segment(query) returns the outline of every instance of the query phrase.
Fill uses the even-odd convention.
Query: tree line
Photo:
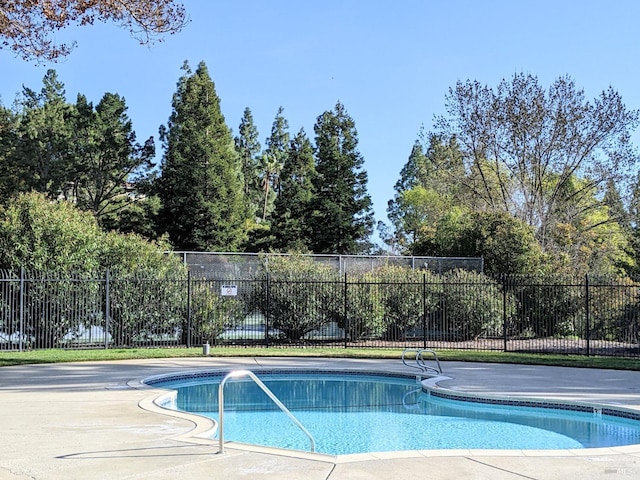
[[[278,111],[264,149],[260,144],[250,108],[246,109],[235,138],[220,110],[220,102],[205,64],[201,62],[193,72],[186,61],[172,101],[172,111],[167,124],[159,127],[163,153],[159,168],[153,163],[156,151],[153,137],[138,143],[123,97],[107,92],[95,107],[80,93],[74,105],[66,101],[63,84],[53,69],[46,72],[40,92],[25,87],[12,108],[2,107],[0,134],[0,194],[5,204],[21,192],[38,191],[52,200],[62,199],[70,201],[82,210],[91,212],[105,230],[139,234],[153,241],[166,234],[174,249],[204,251],[299,251],[325,253],[360,253],[369,251],[373,220],[363,159],[357,149],[358,140],[355,123],[341,103],[319,116],[314,127],[316,143],[314,147],[303,129],[292,136],[282,110]]]
[[[635,172],[637,152],[630,138],[638,123],[638,112],[626,108],[617,92],[609,88],[590,101],[569,77],[560,77],[546,90],[533,75],[517,74],[493,88],[474,81],[458,82],[445,97],[445,114],[435,118],[433,131],[421,131],[395,185],[396,194],[388,206],[389,225],[377,225],[385,247],[371,244],[374,225],[372,207],[355,122],[340,102],[317,117],[312,140],[302,128],[292,135],[282,107],[278,111],[263,147],[249,107],[245,109],[235,137],[222,114],[215,86],[203,61],[193,71],[186,61],[173,96],[170,118],[158,131],[163,150],[159,166],[154,163],[156,155],[154,137],[139,142],[122,96],[107,92],[95,106],[81,93],[73,104],[66,100],[64,86],[53,69],[46,72],[40,92],[25,86],[12,107],[0,106],[0,196],[5,214],[20,195],[38,191],[46,201],[65,201],[90,214],[103,231],[137,235],[183,251],[263,251],[342,254],[385,253],[439,256],[484,256],[487,273],[595,273],[633,276],[638,270],[638,211],[640,184]]]

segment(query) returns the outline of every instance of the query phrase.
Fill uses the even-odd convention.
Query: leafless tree
[[[69,54],[76,43],[56,43],[52,36],[57,31],[72,25],[92,25],[95,21],[104,22],[113,22],[130,31],[131,35],[142,44],[151,44],[162,39],[163,35],[177,33],[186,25],[187,19],[184,6],[172,0],[0,0],[0,48],[9,49],[26,60],[55,61]]]

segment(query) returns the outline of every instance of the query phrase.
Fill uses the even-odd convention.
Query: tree
[[[260,174],[263,193],[262,221],[266,220],[268,215],[273,211],[274,202],[279,190],[279,183],[280,173],[283,167],[288,153],[289,143],[288,123],[282,114],[284,109],[280,106],[272,125],[271,133],[266,142],[267,147],[261,158],[260,165]]]
[[[533,273],[541,273],[544,269],[549,264],[534,236],[533,229],[522,221],[504,212],[471,212],[461,221],[454,222],[460,229],[455,232],[458,238],[453,239],[449,236],[441,235],[437,241],[441,249],[439,255],[450,256],[461,256],[484,257],[484,272],[490,275],[496,275],[504,273],[516,274]]]
[[[260,171],[260,165],[259,167],[261,146],[258,138],[259,136],[257,128],[254,123],[252,112],[249,108],[245,108],[239,127],[239,135],[234,138],[237,153],[241,160],[244,185],[244,194],[248,201],[250,209],[254,217],[260,209],[263,197],[259,179]]]
[[[161,221],[172,243],[177,249],[204,251],[235,251],[246,236],[247,207],[243,195],[242,165],[235,149],[233,138],[220,109],[220,102],[205,64],[201,62],[193,74],[185,61],[185,73],[179,80],[172,104],[173,110],[166,127],[162,126],[160,134],[165,149],[158,192],[162,202]]]
[[[80,208],[92,212],[101,225],[109,224],[117,226],[117,217],[122,210],[141,198],[135,188],[136,182],[147,176],[154,165],[152,159],[155,154],[155,145],[151,136],[143,145],[138,144],[129,118],[126,113],[127,108],[124,99],[116,94],[106,93],[94,110],[93,106],[80,94],[77,99],[72,157],[73,171],[68,179],[71,183],[69,190],[72,198]]]
[[[621,178],[637,157],[630,141],[630,133],[638,123],[638,112],[626,108],[617,92],[610,87],[590,103],[569,77],[560,77],[545,91],[533,75],[517,74],[509,81],[503,80],[495,90],[476,81],[459,82],[446,96],[447,115],[437,118],[437,131],[445,138],[455,138],[460,144],[467,175],[457,179],[469,192],[476,208],[509,213],[534,228],[537,240],[546,250],[553,238],[552,232],[559,213],[579,208],[591,209],[602,202],[601,192],[607,180]],[[579,188],[566,195],[568,184],[580,179]]]
[[[96,20],[102,22],[113,22],[129,30],[131,34],[143,44],[150,44],[167,34],[172,34],[181,30],[187,22],[183,5],[172,0],[93,0],[89,1],[77,0],[11,0],[0,3],[0,36],[2,40],[0,48],[8,48],[26,60],[35,59],[49,61],[54,61],[69,54],[75,44],[58,44],[51,37],[59,30],[72,25],[84,26],[93,24]]]
[[[261,221],[265,222],[268,215],[272,212],[276,196],[276,190],[279,186],[280,173],[283,167],[283,163],[280,162],[278,156],[269,153],[265,153],[261,156],[260,169],[261,184],[263,192],[263,202],[261,212]]]
[[[97,270],[100,266],[101,238],[102,233],[91,213],[78,211],[75,206],[65,201],[51,201],[41,193],[30,192],[19,194],[0,211],[0,267],[15,271],[23,267],[28,270],[42,272],[50,271],[62,274]]]
[[[136,182],[134,194],[135,196],[134,201],[127,202],[127,204],[113,216],[106,217],[101,220],[103,228],[110,231],[116,231],[120,233],[127,234],[133,233],[149,240],[159,240],[160,236],[159,218],[159,213],[161,205],[159,197],[151,193],[147,193],[146,187],[141,188],[141,184]]]
[[[178,256],[166,254],[167,245],[148,242],[135,235],[125,235],[102,231],[91,213],[81,211],[69,202],[62,200],[50,200],[41,193],[29,192],[17,195],[5,206],[0,208],[0,267],[16,273],[23,267],[31,278],[56,279],[55,283],[44,281],[32,282],[26,292],[13,294],[24,307],[24,330],[33,335],[36,346],[49,348],[55,346],[69,333],[93,325],[101,325],[105,328],[105,313],[101,307],[105,291],[95,279],[96,274],[102,276],[107,268],[113,275],[110,290],[111,307],[109,331],[123,343],[131,340],[131,332],[157,332],[163,327],[171,333],[181,322],[183,289],[174,282],[153,282],[133,283],[129,275],[143,275],[169,279],[184,278],[185,268]],[[162,298],[163,302],[150,300]]]
[[[22,178],[19,191],[34,190],[45,193],[52,198],[56,198],[65,187],[71,168],[71,149],[73,129],[72,122],[74,114],[74,107],[66,102],[64,86],[58,79],[55,70],[49,69],[43,79],[43,87],[39,93],[24,86],[21,102],[22,110],[18,115],[16,130],[16,144],[13,150],[13,166]]]
[[[607,204],[613,194],[609,191],[609,197],[605,194],[603,200],[597,198],[583,197],[579,201],[565,207],[562,211],[554,212],[555,224],[550,234],[549,251],[554,255],[557,265],[561,268],[571,269],[583,274],[587,273],[611,275],[621,274],[632,269],[634,265],[633,259],[629,256],[628,231],[624,227],[624,219],[611,217],[617,213]],[[561,193],[562,197],[572,197],[577,192],[582,191],[587,180],[572,178],[565,186]],[[593,191],[592,196],[597,195]]]
[[[316,253],[356,254],[368,251],[371,247],[369,239],[373,226],[373,216],[371,199],[367,192],[367,173],[363,168],[364,160],[357,149],[358,139],[354,121],[347,113],[343,105],[339,101],[333,111],[327,111],[318,117],[314,127],[317,148],[316,165],[317,174],[314,178],[314,187],[316,194],[313,205],[313,212],[310,223],[312,229],[311,244],[312,251]]]
[[[311,244],[311,233],[307,220],[310,214],[311,203],[314,196],[313,183],[315,175],[315,164],[313,146],[302,128],[291,141],[285,163],[280,176],[280,191],[275,201],[275,207],[272,216],[271,229],[274,239],[272,247],[281,252],[308,252]]]
[[[429,250],[433,247],[425,247],[426,244],[432,243],[436,232],[436,225],[454,208],[465,205],[465,194],[458,184],[450,180],[464,176],[461,152],[455,139],[451,139],[447,142],[435,135],[431,135],[426,152],[419,140],[415,142],[407,162],[401,171],[400,176],[394,187],[396,191],[394,198],[388,202],[388,216],[394,228],[393,234],[388,234],[383,238],[393,248],[403,253],[410,253],[420,250]]]
[[[407,206],[404,201],[403,197],[405,192],[419,185],[418,173],[419,165],[424,163],[424,149],[420,143],[416,141],[413,146],[407,162],[402,169],[400,173],[400,178],[396,183],[394,187],[396,193],[393,199],[388,201],[387,208],[387,214],[394,228],[392,232],[385,224],[379,224],[378,227],[383,239],[392,249],[395,253],[404,253],[406,246],[416,240],[416,226],[407,217]]]
[[[608,214],[610,218],[615,219],[625,230],[630,230],[630,216],[626,209],[618,187],[614,180],[610,179],[606,181],[606,184],[603,199],[603,205],[608,208]]]
[[[21,190],[21,185],[24,179],[15,162],[15,157],[13,153],[18,144],[17,117],[11,110],[0,105],[0,204],[11,196]]]

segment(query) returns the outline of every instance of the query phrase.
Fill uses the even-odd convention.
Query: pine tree
[[[625,208],[617,185],[615,181],[610,178],[606,183],[603,199],[603,203],[608,209],[608,214],[610,218],[618,223],[627,231],[631,228],[629,215]]]
[[[343,105],[339,101],[333,111],[327,111],[317,118],[315,127],[317,155],[316,164],[317,175],[314,184],[316,194],[313,204],[313,214],[310,220],[312,231],[312,250],[316,253],[356,254],[369,251],[371,247],[369,237],[373,228],[373,216],[371,199],[367,192],[367,174],[363,168],[364,160],[357,149],[358,139],[354,121],[347,113]]]
[[[426,163],[423,148],[420,142],[416,141],[413,146],[407,162],[402,169],[400,173],[400,178],[396,183],[394,187],[396,193],[393,199],[388,201],[387,210],[388,217],[393,226],[393,230],[384,224],[379,224],[378,229],[381,237],[386,244],[390,246],[393,252],[400,253],[404,251],[408,243],[410,243],[411,227],[405,223],[406,213],[403,198],[404,193],[420,184],[418,172],[422,164]]]
[[[193,74],[185,61],[185,73],[179,80],[173,99],[173,111],[166,127],[161,127],[161,136],[165,149],[162,165],[162,175],[159,181],[159,195],[162,201],[161,220],[175,249],[196,250],[235,251],[245,238],[245,222],[247,218],[247,209],[243,194],[242,164],[235,150],[233,138],[220,109],[220,102],[205,64],[201,62]]]
[[[126,101],[117,94],[106,93],[95,108],[86,99],[83,95],[79,95],[75,106],[74,139],[72,146],[72,170],[69,174],[70,191],[65,193],[75,201],[79,208],[92,212],[101,226],[117,230],[119,212],[135,201],[133,188],[137,180],[145,177],[153,166],[152,159],[155,154],[155,148],[152,136],[142,145],[136,142],[136,136],[127,113]]]
[[[55,199],[66,186],[66,175],[70,168],[70,151],[72,139],[72,119],[74,112],[73,106],[66,102],[64,84],[59,81],[55,70],[49,69],[43,79],[43,87],[39,93],[25,87],[23,88],[22,107],[17,128],[17,134],[20,140],[14,152],[15,166],[23,180],[20,190],[27,191],[32,189],[46,194]]]
[[[17,117],[11,110],[0,105],[0,203],[4,203],[10,197],[20,191],[21,185],[24,181],[24,177],[16,164],[15,158],[13,152],[18,144]]]
[[[282,114],[284,109],[280,106],[273,123],[270,136],[266,140],[267,149],[263,152],[260,163],[260,173],[263,199],[261,219],[264,223],[273,210],[276,197],[280,187],[279,184],[280,173],[284,165],[288,153],[289,143],[288,123]]]
[[[464,173],[460,151],[455,138],[445,141],[440,137],[433,134],[429,136],[426,150],[419,141],[415,141],[407,162],[400,173],[400,178],[394,186],[396,193],[393,199],[388,202],[387,213],[394,229],[386,230],[379,228],[382,239],[396,251],[404,254],[415,253],[415,248],[423,249],[432,242],[436,227],[443,217],[450,215],[454,208],[464,204],[465,190],[450,180],[463,177]]]
[[[258,131],[255,125],[251,110],[247,107],[244,111],[239,127],[239,135],[234,138],[236,150],[241,160],[244,185],[244,194],[248,202],[252,216],[256,216],[261,210],[263,194],[259,179],[260,171],[260,154],[261,148]]]
[[[271,229],[273,240],[273,248],[282,252],[309,252],[311,243],[311,231],[307,220],[310,214],[311,202],[313,198],[313,181],[315,174],[315,162],[313,148],[305,132],[302,128],[290,143],[287,158],[280,176],[280,191],[275,201],[275,208],[272,216]]]

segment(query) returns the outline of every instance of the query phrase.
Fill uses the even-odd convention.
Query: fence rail
[[[628,280],[609,280],[586,277],[579,279],[554,279],[505,275],[497,279],[478,274],[457,275],[419,274],[411,281],[348,273],[304,278],[293,278],[265,273],[252,278],[213,279],[189,273],[181,278],[115,277],[108,272],[99,276],[34,275],[23,270],[17,273],[0,272],[0,350],[183,346],[216,345],[255,345],[268,347],[321,345],[338,348],[404,348],[408,347],[640,357],[640,285]]]

